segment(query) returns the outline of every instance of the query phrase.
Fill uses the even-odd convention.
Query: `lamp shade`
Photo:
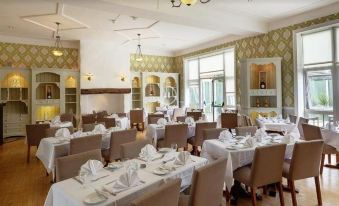
[[[182,3],[188,6],[190,6],[196,4],[197,0],[181,0]]]

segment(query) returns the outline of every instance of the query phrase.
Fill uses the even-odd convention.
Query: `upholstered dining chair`
[[[251,118],[249,116],[245,115],[244,115],[246,123],[246,126],[254,126],[254,125]]]
[[[77,176],[82,165],[86,163],[89,160],[96,160],[101,161],[101,151],[102,150],[98,149],[96,150],[92,150],[85,152],[66,156],[62,157],[56,158],[55,163],[56,161],[56,180],[57,182],[70,178]]]
[[[58,130],[62,128],[59,127],[50,127],[52,128],[45,129],[45,133],[44,137],[55,137],[55,135],[57,131]],[[71,135],[74,131],[74,130],[73,126],[69,126],[71,127],[66,127],[70,132]]]
[[[298,127],[297,125],[300,134],[300,138],[303,139],[304,139],[304,135],[303,131],[302,124],[308,124],[309,120],[307,118],[299,117],[298,123]]]
[[[94,114],[85,114],[87,115],[82,115],[82,124],[91,124],[96,122],[96,115]]]
[[[46,137],[44,131],[49,128],[50,128],[50,125],[48,124],[33,124],[29,125],[26,125],[27,149],[27,163],[29,163],[30,157],[30,149],[33,145],[34,146],[38,147],[41,140],[41,139]]]
[[[184,148],[185,151],[187,148],[187,141],[188,129],[188,125],[186,124],[178,124],[176,125],[166,125],[165,128],[165,134],[164,139],[160,139],[157,141],[158,147],[158,148],[167,147],[171,147],[171,144],[177,144],[178,148]]]
[[[231,130],[236,128],[237,126],[238,128],[238,114],[234,113],[221,113],[221,126],[222,128],[226,128],[230,130],[231,132]]]
[[[145,194],[134,200],[131,204],[133,206],[177,206],[178,204],[179,197],[180,193],[181,179],[173,179],[175,180],[170,180],[156,188],[156,189]]]
[[[92,131],[95,127],[96,123],[92,123],[88,124],[83,124],[82,126],[83,132],[87,132]]]
[[[186,116],[177,116],[176,119],[177,122],[185,122]]]
[[[147,121],[148,119],[148,124],[157,124],[157,122],[159,119],[164,118],[164,114],[148,114]]]
[[[255,126],[246,126],[244,127],[236,127],[235,129],[237,137],[238,136],[244,136],[247,134],[245,133],[250,133],[252,137],[253,136],[254,136],[257,130],[257,127]]]
[[[193,153],[194,155],[198,155],[198,147],[201,146],[202,146],[204,139],[203,135],[203,131],[206,129],[211,129],[216,128],[217,124],[216,122],[203,122],[199,123],[196,123],[195,132],[195,136],[188,139],[188,143],[190,143],[193,147]]]
[[[258,187],[260,187],[271,184],[275,184],[279,192],[280,205],[284,206],[284,201],[282,189],[282,175],[286,144],[275,144],[277,145],[257,147],[255,150],[253,161],[251,166],[245,166],[238,169],[234,171],[233,175],[234,179],[238,181],[243,183],[251,188],[251,193],[252,205],[255,206],[257,205],[256,200],[256,191]],[[269,165],[269,167],[266,166]]]
[[[184,116],[185,116],[185,110],[182,108],[174,108],[173,113],[172,121],[173,120],[174,121],[178,121],[177,118],[177,117]]]
[[[116,160],[121,159],[121,145],[127,143],[132,142],[136,140],[137,131],[134,127],[134,129],[130,129],[126,130],[115,131],[111,133],[110,144],[110,148],[102,151],[102,154],[106,162],[111,162]]]
[[[108,115],[107,111],[103,110],[105,111],[102,111],[95,113],[96,117],[96,122],[103,122],[103,119],[108,116]]]
[[[293,154],[291,160],[285,161],[283,168],[283,176],[288,180],[288,184],[291,190],[291,193],[293,206],[297,206],[296,194],[294,182],[297,180],[299,180],[313,177],[315,181],[318,205],[322,205],[321,192],[320,188],[319,175],[320,175],[319,171],[321,159],[323,148],[323,140],[310,140],[312,141],[300,142],[295,143],[293,150]]]
[[[105,127],[107,128],[116,127],[116,122],[115,118],[109,118],[105,117],[100,120],[105,123]]]
[[[195,120],[193,121],[198,121],[202,116],[202,112],[201,111],[197,112],[198,111],[193,111],[191,112],[187,112],[186,116],[189,117],[191,117]]]
[[[297,122],[297,116],[295,115],[289,115],[290,122],[296,124]]]
[[[122,118],[123,117],[127,117],[127,114],[125,113],[115,113],[119,116],[118,117]]]
[[[97,149],[101,149],[101,145],[102,135],[100,134],[96,135],[95,135],[80,137],[71,139],[70,142],[70,154],[75,154],[88,151]]]
[[[130,110],[130,122],[131,128],[135,127],[139,130],[143,131],[144,129],[144,114],[143,110]]]
[[[142,148],[148,144],[150,144],[152,143],[150,139],[144,139],[142,140],[138,140],[131,142],[123,144],[122,143],[120,147],[121,153],[121,159],[131,159],[139,157],[139,155],[141,151]]]
[[[322,132],[320,127],[308,124],[302,124],[302,128],[304,136],[304,138],[306,141],[317,140],[323,140]],[[331,163],[331,155],[334,154],[339,154],[339,152],[337,152],[336,148],[333,147],[325,143],[323,149],[321,161],[320,172],[320,174],[323,174],[323,170],[326,153],[328,156],[328,161],[330,165]]]
[[[222,205],[224,180],[226,168],[227,159],[221,158],[205,166],[199,168],[194,171],[192,179],[192,183],[190,193],[189,195],[181,195],[179,199],[179,206],[218,206]]]
[[[205,142],[205,140],[214,139],[218,139],[221,132],[227,129],[225,128],[217,128],[213,129],[207,129],[203,130],[203,136]]]
[[[63,122],[72,122],[74,128],[75,126],[76,128],[76,121],[74,115],[75,114],[66,113],[62,113],[64,114],[60,114],[60,121]]]

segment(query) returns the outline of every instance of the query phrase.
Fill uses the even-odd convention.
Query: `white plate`
[[[237,148],[235,147],[226,147],[226,149],[231,150],[237,150]]]
[[[164,170],[156,169],[152,171],[154,172],[153,173],[157,175],[165,175],[170,173],[170,171],[168,170]]]
[[[161,153],[167,153],[172,151],[172,149],[170,148],[160,148],[158,152]]]
[[[123,164],[120,162],[111,162],[113,163],[109,163],[107,166],[108,168],[113,169],[118,169],[123,167]]]
[[[95,191],[94,193],[92,193],[86,196],[84,200],[84,203],[87,204],[92,205],[101,203],[107,200],[107,198],[102,195],[98,195]]]

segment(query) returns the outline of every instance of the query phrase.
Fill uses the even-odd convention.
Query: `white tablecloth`
[[[113,117],[115,116],[110,115],[112,116],[108,116],[107,118],[113,118],[115,119],[116,125],[116,126],[122,129],[128,129],[130,124],[128,117],[121,117],[115,118]]]
[[[260,120],[258,118],[256,122],[258,123],[260,128],[264,128],[266,130],[270,131],[283,132],[287,131],[288,132],[294,132],[298,131],[297,125],[293,123],[286,123],[286,121],[284,120],[277,120],[276,122],[265,119],[266,120]]]
[[[233,184],[233,171],[243,166],[250,164],[253,160],[255,148],[250,148],[235,150],[230,150],[226,148],[228,145],[218,140],[206,140],[203,144],[202,149],[201,156],[211,161],[222,157],[226,157],[227,161],[225,179],[225,183],[229,191]],[[286,150],[285,157],[288,158],[292,157],[294,144],[288,144]]]
[[[55,123],[51,123],[50,121],[49,125],[50,123],[50,127],[55,127],[64,128],[73,126],[73,123],[71,122],[67,122]]]
[[[164,139],[165,131],[165,126],[161,126],[156,124],[149,124],[147,127],[146,133],[145,137],[152,140],[154,145],[157,145],[157,140],[162,139]],[[188,127],[188,131],[187,138],[189,138],[195,136],[195,125],[189,125]]]
[[[145,194],[149,191],[158,187],[162,182],[171,179],[178,178],[182,178],[182,188],[184,188],[191,184],[191,180],[193,172],[196,168],[203,166],[208,163],[206,159],[195,156],[191,158],[196,162],[192,162],[184,166],[178,168],[174,171],[164,176],[159,176],[152,173],[151,170],[160,165],[162,160],[158,160],[147,164],[147,168],[138,170],[138,176],[146,183],[119,193],[115,196],[109,195],[107,200],[101,204],[95,204],[98,206],[108,205],[119,206],[129,206],[132,201],[141,195]],[[94,188],[101,190],[104,185],[110,181],[118,179],[119,176],[124,173],[125,169],[121,168],[113,172],[104,169],[99,172],[97,176],[100,177],[108,174],[110,176],[101,179],[95,182],[91,182],[85,189],[80,183],[72,179],[69,179],[53,184],[49,191],[45,202],[45,206],[71,206],[86,205],[82,202],[86,196],[94,192]],[[134,160],[140,163],[146,163],[139,160]]]
[[[339,153],[339,133],[327,129],[323,129],[322,131],[322,135],[325,143],[335,148]]]

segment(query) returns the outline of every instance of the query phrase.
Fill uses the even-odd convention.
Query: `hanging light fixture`
[[[140,34],[136,34],[138,35],[138,43],[136,51],[136,61],[140,62],[141,61],[143,60],[143,57],[141,49],[140,36]]]
[[[172,6],[173,7],[179,7],[182,5],[180,4],[184,4],[188,6],[189,6],[193,5],[197,3],[197,0],[177,0],[180,2],[178,2],[175,0],[171,0]],[[202,3],[207,3],[211,0],[199,0],[201,4]]]
[[[61,40],[59,34],[59,27],[60,23],[58,22],[56,22],[57,28],[56,33],[56,37],[55,37],[56,39],[54,49],[53,48],[52,53],[53,55],[58,57],[63,55]]]

